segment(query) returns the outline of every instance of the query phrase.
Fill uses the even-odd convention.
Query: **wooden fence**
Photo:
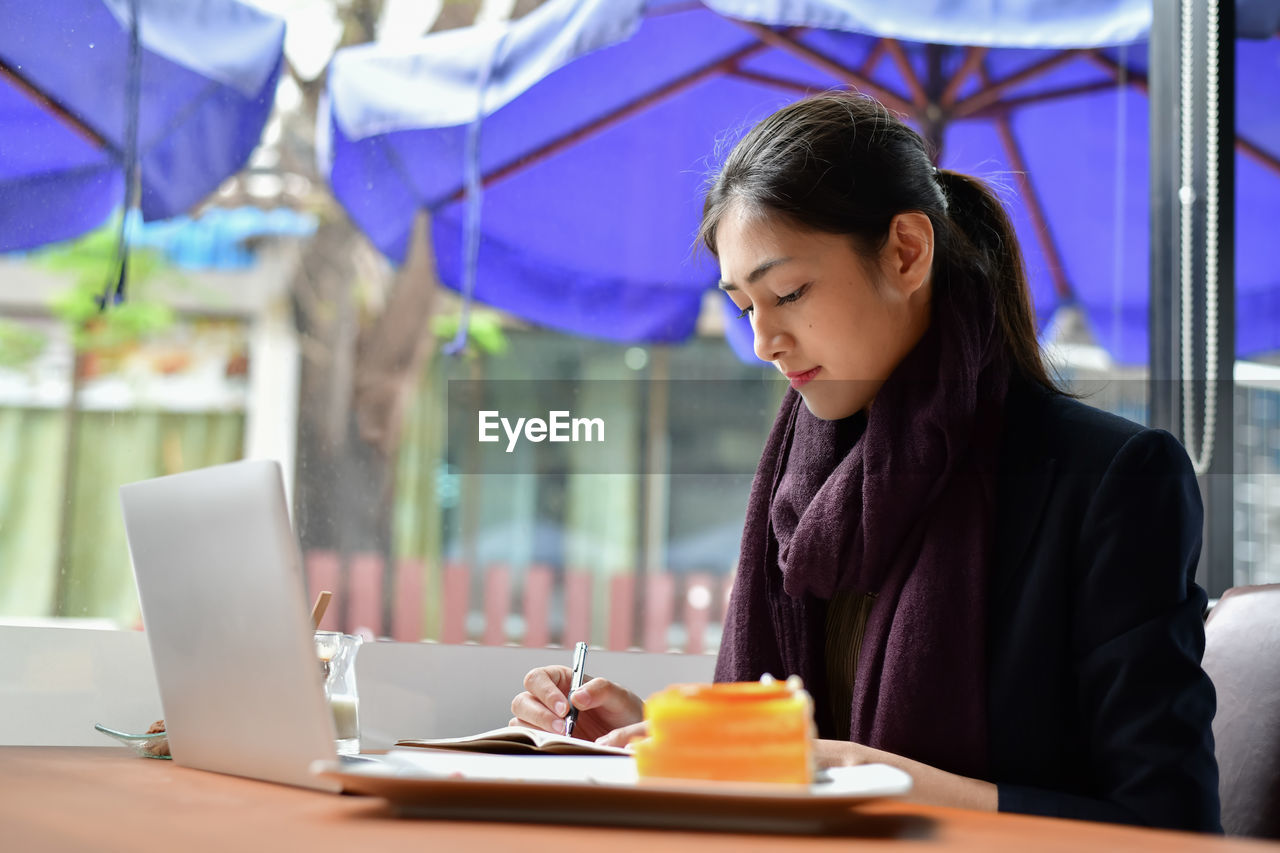
[[[682,574],[659,572],[598,577],[584,571],[559,571],[548,565],[533,564],[516,576],[506,564],[485,565],[478,574],[465,564],[447,563],[441,570],[438,590],[440,619],[438,635],[429,638],[448,643],[514,644],[527,647],[566,646],[581,638],[604,637],[603,645],[610,650],[641,649],[652,652],[680,651],[696,654],[709,651],[712,628],[722,622],[732,578],[705,572]],[[348,556],[345,580],[341,556],[336,551],[312,550],[305,555],[305,570],[309,590],[330,589],[337,595],[320,627],[413,642],[424,638],[424,608],[430,599],[425,584],[425,566],[420,560],[402,559],[394,567],[389,626],[383,623],[383,602],[387,581],[382,558],[374,553]],[[603,604],[597,606],[595,584],[608,584]]]

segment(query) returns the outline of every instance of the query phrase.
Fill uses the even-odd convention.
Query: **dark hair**
[[[987,288],[1014,374],[1058,392],[1041,359],[1030,292],[1022,256],[1011,221],[999,199],[983,181],[955,172],[935,169],[921,136],[874,99],[847,91],[831,91],[794,102],[761,121],[736,144],[706,194],[699,238],[714,255],[719,222],[731,204],[743,205],[746,211],[779,214],[802,226],[828,233],[850,235],[863,257],[874,257],[886,243],[892,217],[906,211],[920,211],[930,218],[936,239],[932,278],[935,307],[958,288]]]

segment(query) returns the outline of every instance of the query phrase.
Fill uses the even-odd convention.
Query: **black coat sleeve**
[[[1122,446],[1103,475],[1083,518],[1070,581],[1070,652],[1077,705],[1075,711],[1085,746],[1086,792],[1068,793],[1012,784],[999,785],[1000,810],[1204,831],[1221,831],[1211,722],[1216,708],[1214,688],[1201,667],[1205,639],[1203,618],[1206,596],[1193,580],[1200,547],[1203,512],[1197,484],[1185,451],[1167,431],[1147,430],[1135,434]]]

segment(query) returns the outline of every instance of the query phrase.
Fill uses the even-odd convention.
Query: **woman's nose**
[[[793,344],[793,340],[787,332],[765,318],[755,320],[753,324],[754,340],[754,350],[757,356],[764,361],[773,362],[778,361],[789,351]]]

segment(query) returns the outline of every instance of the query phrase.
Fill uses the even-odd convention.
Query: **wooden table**
[[[661,851],[850,850],[850,837],[759,836],[675,831],[402,819],[391,816],[381,800],[320,793],[179,767],[168,761],[140,759],[122,747],[0,747],[0,847],[8,851],[233,851],[270,850],[345,851],[463,851],[624,853]],[[1280,851],[1280,844],[1092,823],[919,806],[903,803],[866,805],[864,818],[854,825],[859,851],[925,849],[956,851],[1161,851]]]

